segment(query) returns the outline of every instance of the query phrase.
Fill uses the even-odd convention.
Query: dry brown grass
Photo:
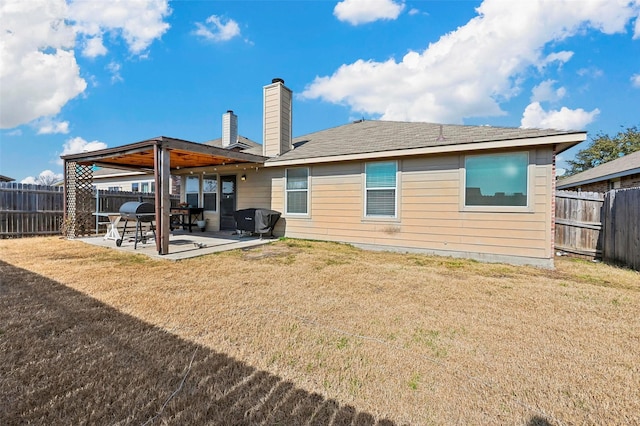
[[[82,421],[86,405],[96,407],[94,416],[109,423],[142,423],[156,412],[181,381],[194,351],[198,353],[181,389],[155,421],[182,425],[189,421],[218,423],[285,424],[372,424],[377,421],[401,424],[640,424],[640,273],[605,265],[563,258],[557,259],[555,271],[419,255],[367,252],[339,244],[286,240],[246,251],[227,252],[174,263],[130,255],[55,238],[0,241],[2,312],[0,316],[0,373],[12,379],[0,387],[0,410],[12,415],[4,419],[40,421],[51,416]],[[34,359],[52,339],[53,361]],[[68,381],[51,377],[47,370],[74,373]],[[219,372],[220,365],[238,373],[230,379]],[[103,362],[112,368],[92,379]],[[77,312],[91,324],[73,322]],[[211,414],[228,407],[223,420]],[[98,302],[104,312],[91,321]],[[38,318],[38,312],[48,315],[44,326]]]

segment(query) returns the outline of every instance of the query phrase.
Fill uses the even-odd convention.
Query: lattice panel
[[[86,166],[78,164],[74,162],[67,162],[67,169],[66,183],[67,187],[67,237],[72,238],[89,235],[92,229],[94,221],[92,214],[93,186],[93,170],[91,166]]]

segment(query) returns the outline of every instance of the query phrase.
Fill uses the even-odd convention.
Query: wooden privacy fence
[[[592,258],[599,258],[606,262],[630,267],[636,270],[640,270],[640,187],[630,189],[612,190],[604,194],[589,192],[556,191],[555,246],[556,250]]]
[[[64,192],[62,187],[22,184],[12,182],[10,183],[0,183],[0,238],[16,238],[43,235],[62,234],[64,211]],[[155,203],[154,193],[148,193],[95,190],[91,207],[92,211],[109,212],[118,212],[121,205],[128,201],[138,201],[141,197],[144,202]],[[179,201],[179,195],[171,195],[171,203],[176,205]],[[96,233],[99,232],[98,225],[98,217],[96,217]]]
[[[603,194],[595,192],[556,191],[555,236],[555,248],[562,251],[583,256],[594,258],[602,256],[601,231],[601,213],[603,202]]]
[[[603,230],[602,237],[602,243],[603,261],[627,266],[640,272],[640,188],[609,191],[605,194],[602,215]]]
[[[8,238],[41,235],[59,234],[61,224],[63,220],[63,188],[49,186],[15,183],[0,183],[0,238]]]

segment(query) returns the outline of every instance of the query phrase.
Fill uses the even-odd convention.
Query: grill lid
[[[135,219],[145,221],[152,221],[154,217],[147,214],[155,213],[155,208],[153,204],[144,202],[131,201],[125,203],[120,206],[119,212],[122,218],[127,219]],[[137,216],[137,215],[145,214],[145,216]]]

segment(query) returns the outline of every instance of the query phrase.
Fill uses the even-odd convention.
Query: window
[[[309,168],[293,168],[286,170],[286,213],[291,214],[308,214],[308,186]]]
[[[528,188],[528,165],[529,161],[527,152],[466,156],[465,161],[465,206],[527,206]]]
[[[199,207],[199,176],[189,176],[186,178],[186,182],[185,195],[186,193],[185,201],[192,207]]]
[[[217,175],[203,175],[203,206],[205,210],[213,211],[217,210]]]
[[[150,192],[149,189],[149,182],[143,182],[141,186],[141,192],[147,193]]]
[[[397,169],[397,163],[394,161],[385,162],[367,163],[365,166],[365,216],[375,216],[396,217]]]
[[[132,192],[139,192],[139,183],[132,183]]]

